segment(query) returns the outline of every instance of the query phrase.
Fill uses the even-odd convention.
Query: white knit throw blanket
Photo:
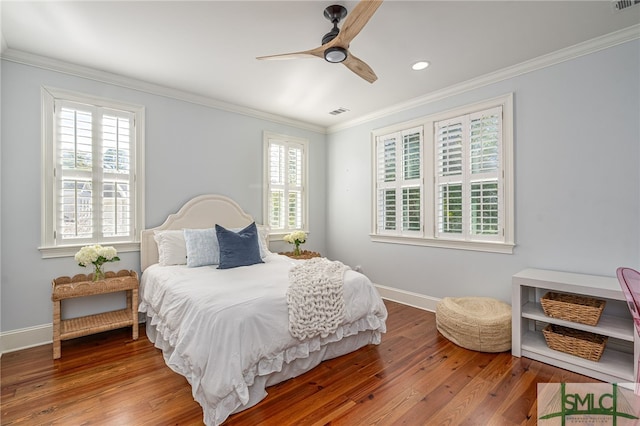
[[[330,261],[324,258],[312,258],[293,267],[289,273],[290,286],[287,291],[287,298],[289,318],[289,330],[292,335],[300,340],[317,336],[325,337],[334,332],[345,318],[345,306],[343,292],[343,279],[345,271],[350,269],[339,261]]]

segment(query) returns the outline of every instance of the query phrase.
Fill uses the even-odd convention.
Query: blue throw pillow
[[[245,228],[237,232],[227,229],[217,224],[215,226],[220,252],[220,259],[218,269],[226,269],[251,265],[259,263],[265,263],[261,260],[257,228],[254,222]]]

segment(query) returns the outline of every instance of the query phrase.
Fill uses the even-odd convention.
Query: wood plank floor
[[[595,380],[524,358],[513,358],[510,353],[490,354],[465,350],[449,342],[436,331],[434,313],[386,301],[389,312],[388,329],[381,343],[324,363],[306,374],[269,388],[269,396],[255,407],[230,417],[224,425],[392,425],[536,425],[536,384],[551,382],[595,382]],[[161,352],[148,341],[141,326],[140,340],[132,341],[129,328],[62,342],[62,359],[52,361],[52,344],[2,355],[1,360],[1,425],[202,425],[202,409],[192,398],[190,387],[185,379],[165,366]]]

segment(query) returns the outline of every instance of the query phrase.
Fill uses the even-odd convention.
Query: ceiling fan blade
[[[377,78],[375,73],[370,66],[361,60],[353,55],[349,52],[348,56],[342,63],[348,68],[356,74],[362,78],[370,83],[376,82]]]
[[[255,59],[262,60],[284,60],[291,59],[308,58],[313,56],[321,58],[324,58],[324,47],[319,47],[317,48],[305,51],[265,56],[258,57]]]
[[[355,38],[368,22],[382,3],[382,1],[365,0],[361,0],[347,16],[343,24],[337,37],[329,43],[324,46],[329,47],[335,45],[347,48],[352,40]]]

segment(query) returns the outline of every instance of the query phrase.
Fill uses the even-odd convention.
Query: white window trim
[[[288,143],[303,145],[302,197],[302,221],[303,225],[301,230],[309,234],[309,222],[308,218],[309,210],[308,205],[309,201],[308,180],[309,141],[306,139],[265,131],[263,135],[263,221],[265,225],[269,225],[269,196],[270,192],[269,157],[269,146],[270,140],[276,140]],[[278,229],[274,230],[270,230],[269,236],[276,240],[280,239],[294,230],[282,230]]]
[[[55,182],[54,172],[55,168],[54,135],[54,105],[55,99],[62,99],[81,103],[85,103],[130,111],[136,115],[137,120],[136,127],[136,167],[135,171],[136,210],[133,241],[113,242],[108,243],[119,252],[129,252],[140,251],[140,234],[144,227],[144,174],[144,122],[145,110],[144,106],[135,105],[61,89],[42,86],[41,91],[41,145],[41,167],[42,173],[41,196],[41,246],[37,248],[41,253],[42,258],[50,258],[74,256],[78,249],[87,243],[79,244],[56,245],[54,241],[54,233],[56,228],[54,211],[55,207],[53,186]]]
[[[480,102],[372,131],[371,137],[372,149],[372,182],[371,229],[370,238],[374,242],[401,244],[511,254],[515,245],[514,224],[514,198],[513,121],[513,92],[508,94]],[[436,234],[436,196],[433,183],[435,178],[435,155],[434,124],[439,121],[492,108],[502,105],[503,117],[501,160],[503,171],[502,175],[504,211],[504,242],[474,240],[470,241],[438,238]],[[424,174],[422,213],[424,223],[422,235],[391,235],[387,232],[377,232],[377,214],[376,141],[377,137],[419,126],[423,126],[423,162],[422,167]]]

